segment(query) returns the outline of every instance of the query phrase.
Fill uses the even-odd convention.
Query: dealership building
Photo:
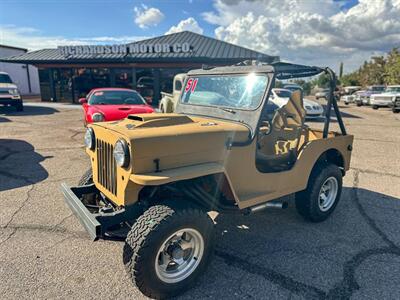
[[[247,60],[257,60],[269,63],[279,61],[279,57],[271,56],[236,45],[188,31],[184,31],[122,45],[105,45],[63,46],[53,49],[43,49],[0,59],[0,61],[10,63],[30,64],[36,66],[39,72],[40,89],[42,100],[47,101],[70,102],[77,102],[80,97],[84,97],[92,88],[101,87],[119,87],[137,89],[152,105],[157,105],[161,95],[161,91],[168,92],[172,90],[173,75],[204,66],[232,65]]]

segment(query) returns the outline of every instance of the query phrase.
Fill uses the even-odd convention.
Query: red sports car
[[[95,122],[110,121],[123,119],[132,114],[153,113],[154,109],[146,103],[146,102],[140,94],[134,90],[121,88],[97,88],[90,91],[86,98],[79,99],[79,101],[82,105],[84,112],[84,120],[85,126],[89,123]]]

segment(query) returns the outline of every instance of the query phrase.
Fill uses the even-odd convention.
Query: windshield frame
[[[257,131],[259,119],[260,119],[262,111],[266,103],[268,98],[272,92],[271,90],[272,84],[275,79],[275,74],[272,68],[261,69],[256,67],[252,68],[246,67],[236,67],[236,69],[229,72],[215,72],[201,69],[189,72],[183,86],[186,86],[187,80],[193,77],[198,77],[202,75],[209,75],[208,72],[210,72],[210,75],[225,76],[245,75],[249,73],[254,73],[257,75],[264,75],[267,81],[263,95],[257,107],[250,109],[246,109],[207,105],[199,105],[188,103],[182,103],[182,93],[180,94],[175,111],[179,113],[213,119],[219,119],[223,121],[234,122],[246,126],[249,130],[249,142],[253,140]]]

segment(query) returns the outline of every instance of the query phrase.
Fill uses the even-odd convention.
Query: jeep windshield
[[[186,104],[202,106],[213,106],[221,108],[231,108],[233,113],[235,109],[250,110],[256,109],[260,104],[263,98],[268,82],[268,77],[262,74],[248,73],[247,74],[231,75],[201,75],[190,77],[186,80],[181,99],[181,103]]]

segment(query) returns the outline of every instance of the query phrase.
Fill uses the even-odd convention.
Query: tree
[[[400,53],[399,48],[393,48],[389,53],[387,57],[387,59],[385,67],[385,76],[384,80],[386,84],[400,84]]]

